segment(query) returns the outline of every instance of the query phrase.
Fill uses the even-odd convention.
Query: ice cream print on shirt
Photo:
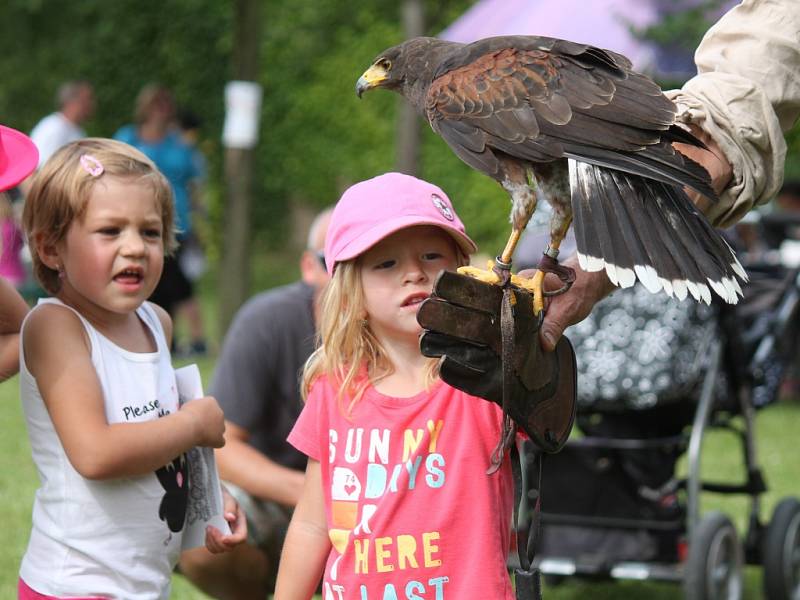
[[[165,522],[171,532],[178,532],[182,530],[185,522],[187,509],[187,502],[189,495],[190,483],[188,457],[186,454],[182,454],[163,467],[159,468],[155,473],[165,492],[159,507],[159,518]]]
[[[426,527],[424,517],[412,525],[408,523],[409,510],[424,516],[426,503],[435,498],[446,482],[445,458],[437,449],[444,421],[427,419],[420,426],[394,431],[388,429],[356,427],[329,429],[330,521],[329,535],[335,554],[329,573],[330,579],[323,582],[323,600],[421,600],[426,599],[447,600],[446,587],[449,578],[441,573],[440,532]],[[391,582],[378,582],[374,579],[390,573]]]

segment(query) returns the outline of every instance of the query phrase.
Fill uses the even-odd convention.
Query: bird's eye
[[[378,66],[382,68],[384,70],[388,72],[391,68],[391,64],[392,64],[390,60],[383,58],[378,61]]]

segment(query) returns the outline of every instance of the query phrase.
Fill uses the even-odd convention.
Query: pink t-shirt
[[[320,463],[328,529],[332,544],[323,579],[323,597],[344,600],[513,600],[513,589],[505,566],[510,543],[513,484],[508,456],[500,470],[487,476],[490,455],[501,434],[501,410],[494,404],[468,395],[438,380],[430,390],[409,398],[388,397],[369,386],[348,417],[343,415],[336,398],[336,390],[324,376],[313,385],[305,407],[288,439],[298,449]]]

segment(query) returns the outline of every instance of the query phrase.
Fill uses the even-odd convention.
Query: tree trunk
[[[250,256],[252,188],[254,149],[227,148],[225,152],[225,187],[226,191],[224,232],[219,277],[218,295],[219,301],[219,338],[224,335],[235,313],[249,295],[250,275]],[[260,35],[260,0],[235,0],[234,46],[232,56],[232,79],[244,81],[258,81]]]
[[[398,119],[396,167],[398,171],[411,175],[417,175],[419,170],[419,153],[421,129],[422,123],[417,113],[408,102],[401,98],[401,102]],[[406,39],[424,35],[424,16],[422,0],[405,0],[403,6],[403,20]]]

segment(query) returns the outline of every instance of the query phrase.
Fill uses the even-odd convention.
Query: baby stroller
[[[767,488],[759,465],[754,439],[755,411],[775,401],[785,372],[796,362],[800,332],[800,268],[763,258],[745,265],[751,278],[740,305],[700,305],[690,301],[680,302],[636,288],[618,291],[596,307],[590,318],[568,331],[577,353],[579,403],[576,424],[582,436],[573,438],[559,454],[545,457],[541,474],[542,511],[536,561],[547,582],[556,583],[568,576],[681,582],[687,599],[741,599],[743,563],[763,565],[766,599],[800,599],[800,501],[790,496],[780,501],[767,524],[760,520],[760,496]],[[710,427],[727,429],[737,434],[747,478],[744,482],[711,482],[700,476],[701,448],[704,434]],[[746,495],[750,501],[748,526],[742,541],[729,517],[721,512],[700,513],[700,491]],[[525,453],[528,483],[537,482],[540,475],[530,452]],[[687,452],[687,477],[675,477],[676,461]]]

